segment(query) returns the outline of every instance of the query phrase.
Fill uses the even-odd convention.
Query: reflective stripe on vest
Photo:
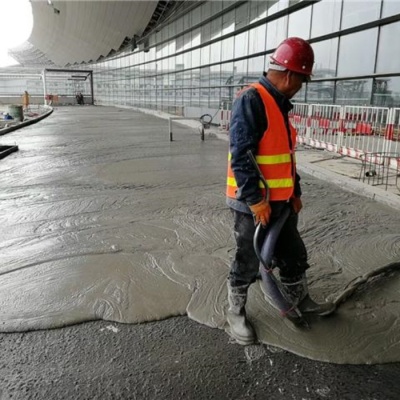
[[[262,173],[267,182],[270,193],[270,200],[275,201],[286,200],[292,197],[294,191],[295,171],[295,156],[293,150],[296,143],[297,134],[295,130],[289,122],[291,141],[290,146],[288,133],[283,116],[273,97],[268,92],[261,84],[251,84],[259,93],[264,104],[268,126],[259,144],[256,159]],[[227,197],[236,198],[237,184],[231,166],[231,154],[229,154],[227,181]],[[266,194],[261,181],[259,185],[264,195]]]

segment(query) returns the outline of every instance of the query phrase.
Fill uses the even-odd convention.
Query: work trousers
[[[236,248],[234,257],[232,261],[229,277],[230,284],[233,287],[251,284],[256,280],[259,270],[260,263],[256,255],[253,244],[253,239],[255,231],[255,225],[253,215],[237,211],[232,209],[234,224],[234,234],[236,242]],[[282,228],[275,247],[273,259],[279,269],[280,277],[286,279],[290,280],[302,274],[309,268],[307,252],[306,248],[297,228],[298,216],[291,208],[290,214]],[[271,202],[272,213],[271,214],[271,222],[279,217],[284,207],[291,207],[289,204],[281,202]],[[261,248],[264,238],[261,231],[258,248]]]

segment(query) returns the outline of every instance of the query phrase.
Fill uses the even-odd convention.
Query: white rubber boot
[[[228,290],[228,296],[229,308],[227,312],[227,319],[230,329],[230,333],[239,345],[247,345],[254,344],[256,340],[256,336],[253,328],[246,317],[245,306],[247,298],[248,285],[236,287],[231,287],[229,280],[227,284]]]

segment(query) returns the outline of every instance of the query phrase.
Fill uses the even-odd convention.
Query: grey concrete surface
[[[256,346],[242,347],[232,342],[224,331],[208,328],[184,317],[174,317],[166,320],[137,325],[125,325],[101,321],[89,322],[59,329],[21,333],[0,334],[0,399],[235,399],[277,399],[312,400],[317,399],[396,400],[399,396],[398,378],[400,373],[400,363],[377,365],[337,365],[312,361],[269,346]],[[85,126],[92,134],[105,121],[116,120],[115,134],[117,138],[118,115],[123,116],[125,128],[132,111],[109,108],[80,108],[78,116],[74,107],[57,110],[50,118],[17,133],[4,136],[2,142],[19,143],[17,139],[34,132],[39,133],[43,123],[52,126],[57,134],[67,134],[70,126],[76,127],[85,120]],[[184,140],[185,135],[193,135],[197,132],[184,127],[176,127],[180,140]],[[167,124],[159,124],[154,117],[148,117],[148,121],[159,128],[165,125],[165,140],[168,140]],[[0,162],[7,162],[12,155]]]

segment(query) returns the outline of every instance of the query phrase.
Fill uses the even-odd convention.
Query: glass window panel
[[[220,65],[216,65],[211,67],[210,68],[210,86],[220,86],[221,84],[221,67]]]
[[[233,59],[234,55],[234,37],[230,37],[222,41],[222,52],[221,61],[229,60]]]
[[[183,89],[183,104],[188,106],[190,105],[191,93],[191,89]]]
[[[303,103],[305,102],[306,88],[307,85],[303,85],[300,91],[296,93],[292,100],[294,102]]]
[[[248,61],[248,77],[247,81],[249,82],[253,82],[258,81],[262,74],[265,70],[265,56],[260,56],[258,57],[250,58]]]
[[[201,27],[201,43],[205,43],[209,41],[211,37],[211,25],[209,22]]]
[[[248,54],[248,31],[247,31],[235,36],[235,48],[234,57],[236,58],[240,57],[245,56]]]
[[[200,94],[200,104],[203,106],[208,106],[209,100],[209,93],[210,73],[210,69],[211,68],[207,67],[206,68],[202,68],[200,71],[200,87],[201,85]]]
[[[183,59],[184,69],[192,68],[191,67],[191,55],[192,55],[190,51],[183,54]]]
[[[176,25],[173,23],[172,23],[168,25],[168,36],[169,38],[175,36],[177,32],[176,31]]]
[[[289,7],[289,1],[287,0],[278,0],[274,2],[272,2],[268,1],[268,2],[270,6],[269,6],[267,11],[268,15],[272,15],[276,13],[277,12]]]
[[[288,37],[295,36],[300,37],[304,39],[309,39],[310,32],[311,16],[311,7],[307,7],[303,9],[293,13],[289,15],[288,28]]]
[[[222,17],[220,17],[211,21],[211,39],[214,39],[220,37],[222,33]]]
[[[192,11],[192,25],[194,26],[200,23],[201,21],[201,7],[198,7]]]
[[[161,36],[163,41],[167,40],[169,37],[168,26],[164,28],[161,31]]]
[[[244,82],[247,75],[247,60],[242,60],[240,61],[236,61],[234,64],[234,76],[233,80],[234,80],[233,84],[240,84]]]
[[[375,57],[378,29],[376,28],[341,37],[339,52],[338,76],[345,76],[369,74],[374,72]]]
[[[233,83],[233,63],[226,63],[228,64],[223,64],[221,67],[221,80],[222,84],[221,91],[221,99],[223,103],[224,101],[224,108],[229,107],[230,109],[233,99],[233,90],[234,89],[229,86]]]
[[[211,63],[220,62],[221,58],[221,41],[214,43],[211,45],[210,62]]]
[[[334,101],[334,94],[335,82],[311,82],[307,84],[306,95],[306,99],[308,103],[316,103],[320,104],[323,103],[332,104]]]
[[[342,23],[342,29],[344,29],[352,27],[372,21],[379,19],[380,15],[381,0],[343,0]]]
[[[233,79],[234,65],[233,63],[226,63],[221,65],[221,79],[222,85],[229,85],[233,83]]]
[[[207,68],[202,68],[200,71],[200,83],[201,87],[209,87],[210,83],[210,67],[205,67]]]
[[[269,1],[251,1],[250,4],[249,16],[250,22],[251,23],[255,22],[267,16],[268,2]]]
[[[210,90],[210,94],[209,107],[214,108],[219,108],[221,100],[220,95],[220,88],[213,88]]]
[[[186,50],[191,48],[191,32],[184,34],[184,47],[182,47]]]
[[[184,68],[183,61],[183,55],[181,54],[177,56],[176,55],[175,59],[176,61],[175,68],[178,72],[178,70],[182,70]]]
[[[191,45],[192,47],[199,46],[201,43],[201,32],[200,28],[198,28],[192,31]]]
[[[191,13],[188,13],[183,16],[183,27],[184,31],[188,29],[190,29],[191,25]]]
[[[400,72],[400,53],[397,51],[393,51],[393,38],[398,38],[400,34],[400,21],[392,24],[386,25],[381,27],[379,42],[377,64],[376,72],[380,73],[395,72]]]
[[[283,17],[278,19],[267,24],[267,50],[277,47],[279,43],[283,41],[287,36],[287,26],[288,16]]]
[[[192,51],[192,67],[199,67],[200,65],[200,49],[197,49]]]
[[[223,7],[222,1],[212,1],[211,4],[211,11],[212,15],[214,15],[221,11],[222,11],[222,5]]]
[[[333,39],[324,41],[323,42],[313,43],[312,46],[315,56],[315,61],[313,71],[314,78],[332,77],[336,76],[337,51],[338,47],[338,37]]]
[[[375,78],[372,85],[372,105],[379,107],[398,107],[400,103],[400,77],[396,76],[397,77],[385,78]]]
[[[205,2],[201,7],[201,11],[202,19],[203,21],[207,19],[211,16],[211,2],[207,1],[209,2]]]
[[[199,88],[196,88],[191,90],[191,94],[190,105],[195,107],[199,107],[200,105],[200,92]]]
[[[176,57],[170,57],[168,60],[168,67],[169,71],[174,72],[176,68]]]
[[[246,26],[247,26],[249,19],[249,9],[248,2],[246,2],[246,3],[237,8],[236,7],[235,26],[235,30],[242,28]]]
[[[183,31],[183,17],[180,18],[173,23],[176,27],[176,32],[177,34]]]
[[[397,0],[383,0],[382,16],[383,18],[386,17],[400,13],[400,2]]]
[[[210,63],[210,46],[206,46],[201,48],[201,65],[205,65]]]
[[[358,80],[350,80],[340,81],[336,82],[336,96],[335,103],[349,105],[347,104],[358,105],[369,105],[371,100],[372,84],[372,79],[360,79]]]
[[[387,77],[383,78],[375,78],[373,84],[373,105],[377,106],[388,107],[400,107],[400,77]]]
[[[264,24],[262,25],[257,27],[250,30],[249,33],[249,55],[264,51],[265,51],[266,39],[266,25]]]
[[[192,71],[192,81],[191,83],[192,87],[200,87],[200,69],[195,69],[193,70]]]
[[[222,26],[222,35],[224,35],[233,32],[235,29],[235,10],[232,10],[222,16],[222,21],[223,19]]]

